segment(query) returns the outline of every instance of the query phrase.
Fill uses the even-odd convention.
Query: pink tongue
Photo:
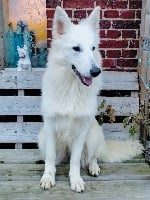
[[[91,85],[92,83],[92,78],[83,77],[83,82],[87,85]]]

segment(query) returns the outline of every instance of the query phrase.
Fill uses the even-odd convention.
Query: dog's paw
[[[100,172],[100,168],[98,164],[96,163],[92,164],[90,164],[89,167],[89,171],[90,175],[95,176],[99,176]]]
[[[43,174],[43,175],[41,179],[40,184],[41,188],[45,190],[48,189],[49,189],[55,186],[56,182],[55,184],[55,176],[50,174]]]
[[[71,181],[71,188],[74,192],[75,191],[79,193],[84,191],[85,189],[85,184],[82,178],[80,177],[76,178],[71,178],[70,183]]]

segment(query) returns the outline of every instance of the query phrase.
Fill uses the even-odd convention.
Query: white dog
[[[19,59],[17,65],[17,71],[24,71],[28,70],[31,71],[31,63],[28,53],[27,47],[25,44],[23,48],[22,48],[18,46],[17,45],[18,56],[19,54]]]
[[[100,11],[99,7],[96,7],[89,17],[81,22],[77,25],[72,24],[65,11],[61,8],[57,7],[55,12],[53,24],[53,40],[51,45],[51,49],[49,53],[46,73],[44,74],[42,90],[42,112],[44,120],[44,126],[39,135],[39,146],[45,158],[45,170],[41,180],[41,187],[45,189],[52,188],[55,184],[55,177],[56,169],[55,165],[61,162],[65,157],[67,153],[70,153],[70,170],[69,175],[70,177],[71,189],[75,191],[80,192],[85,189],[85,184],[80,175],[80,161],[83,167],[88,166],[90,175],[98,176],[101,171],[97,162],[98,159],[111,162],[116,161],[121,161],[132,157],[141,152],[142,148],[138,141],[134,142],[129,141],[125,142],[121,142],[117,141],[113,142],[105,142],[102,127],[100,127],[95,119],[95,115],[97,112],[97,95],[102,86],[101,76],[102,72],[101,65],[101,57],[98,51],[99,41],[99,21]]]

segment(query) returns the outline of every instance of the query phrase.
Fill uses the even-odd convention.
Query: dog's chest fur
[[[62,142],[69,144],[71,144],[74,137],[76,137],[82,131],[82,127],[87,127],[88,130],[88,128],[91,120],[92,119],[88,117],[84,118],[72,118],[68,116],[58,116],[53,118],[53,120],[55,121],[54,125],[54,129],[56,134],[58,144],[59,142],[63,143]],[[80,130],[79,128],[80,126]]]

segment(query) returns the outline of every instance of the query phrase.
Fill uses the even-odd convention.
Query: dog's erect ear
[[[94,29],[94,30],[99,31],[99,27],[100,17],[100,8],[98,5],[92,12],[88,18],[86,19],[87,23],[91,25]]]
[[[65,33],[66,33],[69,28],[71,24],[71,22],[67,14],[62,8],[58,6],[55,11],[53,23],[53,28],[52,32],[53,38],[58,38],[59,36],[64,34]]]

